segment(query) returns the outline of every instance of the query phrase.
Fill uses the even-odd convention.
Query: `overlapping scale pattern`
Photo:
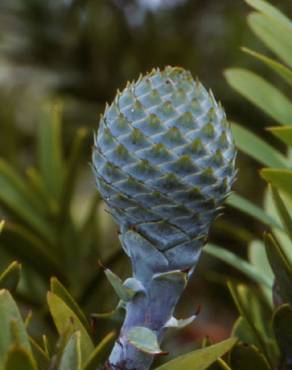
[[[213,94],[205,89],[199,81],[195,82],[189,72],[181,68],[167,67],[161,71],[157,69],[139,78],[135,83],[129,83],[123,91],[118,93],[113,103],[106,108],[101,120],[93,152],[93,164],[98,188],[110,211],[120,226],[121,234],[132,228],[169,258],[178,258],[174,250],[189,248],[203,243],[207,236],[211,223],[220,210],[222,203],[230,191],[235,177],[235,157],[236,153],[230,128],[223,108],[215,100]]]

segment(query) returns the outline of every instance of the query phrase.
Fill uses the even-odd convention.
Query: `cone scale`
[[[119,226],[122,247],[131,260],[133,276],[125,282],[124,287],[133,290],[132,298],[123,303],[127,314],[119,338],[114,347],[107,365],[109,369],[148,370],[157,352],[145,349],[131,339],[131,334],[137,327],[152,330],[160,344],[164,332],[172,318],[175,307],[197,263],[203,246],[206,241],[211,224],[219,213],[223,202],[230,192],[236,174],[235,165],[236,152],[229,124],[222,106],[216,102],[212,92],[208,92],[199,81],[194,81],[189,72],[179,67],[167,67],[163,70],[156,69],[128,85],[105,110],[101,118],[93,152],[93,166],[98,190],[106,203],[110,212]]]

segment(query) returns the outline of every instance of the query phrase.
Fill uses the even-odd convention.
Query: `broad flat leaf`
[[[96,370],[100,364],[104,363],[106,359],[107,352],[109,351],[110,347],[116,336],[116,332],[111,332],[103,338],[101,342],[99,343],[90,356],[86,361],[84,365],[83,370]]]
[[[5,222],[3,219],[0,223],[0,233],[1,233],[4,227],[5,223]]]
[[[234,193],[232,193],[228,198],[226,203],[231,206],[245,213],[250,216],[267,225],[273,227],[280,229],[282,229],[282,228],[281,224],[270,215],[264,211],[259,207],[258,207],[248,200],[238,194]]]
[[[277,308],[274,314],[273,319],[273,327],[276,338],[280,348],[282,352],[289,364],[292,364],[292,329],[291,331],[292,325],[292,305],[284,304]]]
[[[64,174],[63,167],[61,136],[61,105],[56,103],[56,104],[43,107],[41,118],[38,127],[38,156],[39,168],[43,179],[47,189],[55,198],[59,199],[61,192],[62,183]]]
[[[243,69],[235,69],[229,69],[225,72],[225,76],[229,84],[239,93],[270,116],[277,122],[281,124],[292,125],[292,103],[281,91],[277,89],[270,83],[253,72]]]
[[[18,262],[14,261],[1,273],[0,278],[0,289],[7,289],[10,291],[15,291],[19,281],[21,272],[21,264]]]
[[[222,358],[218,358],[212,365],[208,366],[208,370],[231,370],[230,368]],[[210,338],[206,337],[203,340],[203,342],[201,348],[206,348],[207,346],[211,346],[213,343],[208,339]]]
[[[155,370],[181,370],[185,369],[190,370],[204,370],[206,369],[219,358],[221,357],[233,347],[237,340],[236,338],[231,338],[217,344],[201,349],[191,352],[185,355],[180,356],[173,360],[163,365]]]
[[[231,370],[231,369],[227,364],[222,358],[218,358],[212,365],[208,366],[208,370]],[[205,348],[212,345],[212,342],[207,338],[209,337],[205,337],[203,340],[202,347],[200,348]]]
[[[81,370],[81,346],[80,342],[81,340],[81,336],[79,331],[73,333],[69,339],[63,351],[58,368],[58,370]]]
[[[4,370],[37,370],[37,367],[34,359],[31,354],[31,353],[21,346],[15,345],[9,350],[5,364]]]
[[[280,127],[269,127],[267,130],[271,131],[273,135],[274,135],[277,137],[288,146],[292,146],[292,127],[288,126],[282,126]]]
[[[288,167],[288,163],[286,158],[284,156],[271,146],[254,134],[249,130],[245,129],[236,123],[232,123],[232,130],[237,148],[246,154],[247,154],[261,163],[267,166],[272,167]]]
[[[60,282],[56,277],[52,277],[50,283],[50,290],[56,295],[61,298],[66,305],[77,315],[79,319],[87,330],[90,331],[90,326],[83,312],[77,303],[71,295],[67,290]]]
[[[269,49],[270,49],[281,59],[290,67],[292,68],[292,48],[291,37],[292,27],[282,23],[277,20],[258,13],[253,13],[248,16],[248,22],[250,27],[257,36],[260,39],[264,42]]]
[[[278,212],[285,229],[285,230],[291,241],[292,243],[292,220],[290,215],[281,197],[278,192],[275,188],[272,188],[272,192],[274,201]]]
[[[284,26],[288,28],[292,28],[292,24],[289,18],[285,16],[282,12],[268,2],[264,0],[245,0],[247,4],[248,4],[255,9],[259,11],[270,18],[272,18],[280,23]]]
[[[16,172],[6,163],[0,159],[0,203],[17,217],[21,219],[25,224],[29,225],[37,232],[48,240],[52,241],[51,235],[53,234],[50,226],[43,217],[43,209],[42,205],[26,185],[22,178],[20,178]]]
[[[59,334],[60,336],[66,332],[71,332],[80,331],[81,335],[81,349],[82,359],[87,359],[90,355],[94,349],[92,341],[87,331],[78,317],[70,307],[59,297],[52,292],[48,292],[47,298],[50,311],[51,314]]]
[[[12,323],[16,332],[17,329],[18,342],[23,348],[29,352],[31,352],[31,348],[24,324],[16,304],[11,295],[7,290],[0,290],[0,328],[1,326],[0,335],[0,368],[3,367],[6,356],[9,349],[14,342],[14,338],[12,328]]]
[[[261,287],[268,301],[272,305],[272,290],[274,279],[274,275],[269,263],[266,253],[265,246],[263,242],[259,240],[253,240],[248,247],[248,255],[250,263],[251,263],[261,276],[265,276],[271,283],[271,286],[269,287],[262,285]]]
[[[292,85],[292,70],[287,67],[284,65],[266,56],[256,52],[250,49],[243,47],[242,50],[246,53],[259,60],[285,80],[288,84]]]
[[[265,235],[265,239],[266,251],[269,261],[275,275],[276,281],[279,286],[281,296],[285,303],[292,302],[292,288],[291,290],[292,282],[292,268],[279,244],[277,243],[271,235]]]
[[[286,169],[280,169],[266,168],[262,170],[261,170],[260,174],[266,181],[270,183],[276,188],[283,191],[292,198],[292,170]]]
[[[203,252],[204,252],[230,265],[240,271],[254,281],[260,284],[262,284],[270,289],[272,289],[273,284],[273,280],[270,278],[261,274],[254,266],[240,257],[224,248],[218,246],[210,243],[209,243],[203,248]]]
[[[137,326],[138,327],[133,327],[128,333],[128,341],[134,346],[140,350],[146,353],[154,355],[166,353],[160,349],[156,334],[151,330],[145,327],[141,327]]]
[[[260,370],[271,370],[271,368],[267,362],[265,358],[259,351],[256,347],[244,344],[236,344],[231,351],[230,358],[230,362],[232,369],[241,370],[253,369]]]
[[[265,249],[265,246],[262,240],[254,240],[250,243],[248,253],[249,259],[252,265],[256,267],[257,269],[261,274],[266,275],[269,280],[269,281],[273,281],[274,277],[273,271],[272,270],[269,264]]]

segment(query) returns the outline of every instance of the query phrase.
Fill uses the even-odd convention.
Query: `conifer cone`
[[[126,310],[126,317],[118,340],[109,359],[108,367],[115,369],[120,367],[129,370],[145,370],[150,368],[154,355],[141,350],[130,341],[131,330],[144,328],[151,330],[160,342],[164,331],[169,322],[176,322],[172,318],[173,311],[190,275],[194,269],[208,235],[211,224],[220,211],[223,202],[230,192],[236,174],[235,165],[236,152],[230,127],[222,106],[216,102],[212,93],[207,91],[199,81],[194,81],[189,71],[177,67],[167,67],[161,71],[157,69],[141,77],[135,83],[129,83],[122,92],[118,92],[112,104],[106,108],[101,118],[93,152],[93,165],[98,189],[119,226],[121,243],[125,251],[131,259],[134,276],[124,283],[127,288],[135,289],[132,300],[123,303]]]
[[[107,107],[100,121],[100,126],[95,141],[93,160],[98,189],[120,227],[122,235],[128,229],[134,229],[167,257],[171,265],[178,267],[187,267],[190,261],[188,252],[185,256],[180,253],[202,244],[208,235],[209,228],[219,211],[224,200],[229,193],[235,176],[235,149],[229,124],[222,106],[215,101],[212,92],[208,93],[201,83],[195,82],[189,72],[181,68],[166,67],[164,71],[154,70],[134,83],[129,83],[122,93],[118,93],[113,103]]]

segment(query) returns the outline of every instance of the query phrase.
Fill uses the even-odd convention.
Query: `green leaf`
[[[13,344],[15,339],[14,332],[17,331],[17,341],[23,348],[29,352],[31,352],[31,348],[24,324],[16,304],[11,295],[7,290],[0,290],[0,317],[1,321],[0,340],[0,368],[3,367],[6,356],[9,349]],[[14,328],[12,331],[12,324]]]
[[[271,167],[288,167],[288,162],[286,158],[275,149],[250,131],[246,129],[235,123],[232,123],[232,130],[237,148],[246,154],[247,154],[262,164]]]
[[[89,323],[80,307],[71,295],[67,290],[60,282],[56,277],[52,277],[50,283],[50,290],[56,295],[63,300],[63,301],[76,315],[82,323],[87,330],[88,331],[92,330],[91,329]]]
[[[242,50],[246,53],[259,60],[285,80],[288,84],[292,85],[292,70],[288,68],[284,65],[266,56],[256,52],[250,49],[243,47]]]
[[[263,355],[259,351],[256,347],[245,344],[238,344],[231,349],[230,359],[230,363],[232,368],[238,370],[256,369],[257,370],[271,370],[271,368]]]
[[[237,337],[240,341],[254,345],[257,347],[261,347],[261,344],[258,340],[246,319],[244,317],[240,316],[239,317],[233,325],[232,334],[233,337]]]
[[[272,228],[271,230],[276,239],[280,244],[292,265],[292,255],[291,242],[283,226],[283,229]],[[264,199],[264,206],[267,212],[273,216],[281,224],[281,220],[273,198],[272,191],[272,187],[268,186],[266,189]],[[283,200],[290,215],[290,209],[292,209],[292,198],[287,195],[283,192],[280,192]]]
[[[29,225],[37,232],[48,240],[52,242],[52,231],[49,224],[46,221],[43,216],[44,207],[43,206],[26,185],[22,178],[20,178],[16,172],[6,163],[0,159],[0,203],[13,214],[18,218],[20,218],[25,224]]]
[[[58,368],[58,370],[81,370],[81,345],[80,343],[81,339],[81,335],[79,331],[73,333],[69,339],[63,351]]]
[[[240,271],[254,281],[260,284],[262,284],[270,289],[272,289],[273,284],[273,280],[268,277],[263,275],[251,264],[235,254],[223,248],[213,244],[208,243],[203,249],[203,253],[204,252],[218,259],[219,259],[235,268]]]
[[[266,129],[269,131],[283,142],[288,146],[292,146],[292,127],[288,126],[283,126],[279,127],[270,127]]]
[[[84,365],[83,370],[96,370],[98,366],[99,365],[103,363],[106,359],[106,356],[109,349],[109,347],[112,343],[116,336],[116,332],[112,332],[108,334],[107,334],[97,346],[90,356],[86,361]]]
[[[9,254],[21,259],[21,261],[26,262],[36,271],[47,280],[53,274],[60,276],[63,276],[62,269],[56,257],[52,253],[49,245],[48,245],[38,238],[31,232],[23,226],[9,223],[7,223],[0,239],[0,244]]]
[[[66,332],[71,332],[80,331],[81,337],[81,349],[82,359],[87,359],[90,355],[94,348],[92,341],[87,331],[78,317],[74,312],[62,299],[52,292],[48,292],[47,298],[50,311],[51,314],[59,334],[60,336]]]
[[[287,361],[288,360],[290,364],[292,360],[292,329],[291,331],[292,325],[292,309],[291,305],[285,304],[278,307],[274,313],[273,320],[272,322],[275,335],[280,348]]]
[[[50,215],[56,215],[59,211],[59,206],[58,202],[50,193],[46,187],[44,183],[44,179],[41,176],[41,175],[37,169],[33,167],[28,167],[26,170],[26,175],[28,180],[28,184],[30,187],[32,192],[35,192],[40,197],[47,208],[47,213]]]
[[[232,370],[225,361],[220,358],[218,358],[217,361],[217,363],[221,370]]]
[[[283,201],[278,192],[275,188],[272,188],[272,192],[274,201],[278,212],[285,229],[287,234],[292,242],[292,220],[290,215]]]
[[[260,208],[256,206],[251,202],[238,194],[234,193],[232,193],[227,200],[227,204],[241,211],[263,223],[269,226],[274,227],[279,229],[283,229],[280,223]]]
[[[41,174],[47,189],[56,199],[59,199],[61,193],[63,177],[64,172],[63,171],[62,146],[61,141],[61,108],[60,104],[51,105],[51,104],[43,108],[40,122],[38,128],[38,148],[37,146],[39,167]]]
[[[241,284],[236,284],[229,282],[228,286],[239,312],[241,316],[245,319],[249,326],[254,336],[260,345],[260,349],[268,359],[269,364],[272,364],[272,356],[271,339],[273,338],[273,334],[269,325],[269,321],[272,314],[271,309],[264,300],[262,300],[258,292],[254,292],[251,287],[247,287]]]
[[[272,18],[280,23],[284,26],[288,28],[292,28],[292,24],[289,18],[287,17],[280,11],[275,7],[268,2],[263,0],[245,0],[247,4],[259,11],[270,18]]]
[[[82,150],[84,146],[85,140],[89,132],[84,128],[80,128],[77,132],[75,137],[66,167],[62,189],[61,200],[61,214],[63,218],[67,216],[70,212],[71,208],[71,203],[74,193],[75,188],[78,178],[78,171],[80,167],[80,159],[82,155]]]
[[[163,365],[155,370],[180,370],[184,369],[191,370],[205,370],[220,357],[221,357],[233,347],[237,340],[236,338],[231,338],[217,344],[201,349],[191,352],[185,355],[180,356],[173,360]]]
[[[138,349],[146,353],[154,355],[163,354],[167,354],[161,350],[158,342],[156,334],[151,330],[145,327],[141,327],[137,326],[138,327],[133,327],[128,333],[128,341],[134,346]]]
[[[124,316],[125,310],[125,304],[123,301],[119,301],[118,305],[117,306],[114,310],[108,312],[102,313],[95,313],[91,314],[92,319],[97,320],[110,320],[117,323],[121,323],[123,321],[125,314]]]
[[[263,242],[258,240],[253,240],[248,247],[248,255],[250,263],[251,263],[261,276],[263,276],[271,282],[271,286],[269,287],[262,285],[261,287],[267,299],[272,307],[272,290],[274,279],[274,275],[269,263],[266,253],[265,246]]]
[[[288,260],[280,246],[271,235],[267,234],[265,237],[266,252],[271,266],[275,275],[276,281],[279,286],[281,296],[285,303],[289,302],[292,303],[292,288],[291,290],[292,282],[292,268],[288,261]]]
[[[283,191],[292,198],[292,170],[286,169],[282,169],[266,168],[262,170],[261,170],[260,174],[266,181],[270,183],[276,188]]]
[[[0,235],[4,227],[5,223],[5,221],[3,220],[1,221],[0,222]]]
[[[231,370],[228,366],[226,362],[221,358],[218,358],[212,365],[208,366],[208,370]],[[209,339],[208,337],[205,337],[203,340],[201,348],[207,348],[205,347],[210,346],[213,344]]]
[[[290,67],[292,68],[292,47],[291,38],[292,26],[279,21],[274,18],[268,17],[259,13],[254,12],[248,16],[248,22],[250,27],[260,40],[264,42],[266,46],[278,56],[282,60]]]
[[[228,82],[234,89],[259,108],[274,119],[277,122],[281,124],[292,124],[292,103],[284,94],[264,79],[253,72],[243,69],[235,69],[229,69],[225,72],[225,76]]]
[[[134,296],[136,292],[133,290],[125,286],[120,278],[110,270],[109,269],[105,269],[105,274],[108,280],[112,286],[116,293],[120,299],[126,302],[131,300]]]
[[[30,345],[31,343],[32,352],[39,368],[42,369],[47,369],[49,368],[50,360],[48,355],[35,340],[31,337],[29,337]]]
[[[5,365],[4,369],[7,370],[37,370],[37,367],[34,359],[31,354],[31,353],[21,346],[15,345],[9,351],[7,355],[7,360],[5,361]]]
[[[0,289],[7,289],[11,291],[15,291],[19,281],[21,272],[21,264],[18,262],[14,261],[1,273],[0,278]]]

